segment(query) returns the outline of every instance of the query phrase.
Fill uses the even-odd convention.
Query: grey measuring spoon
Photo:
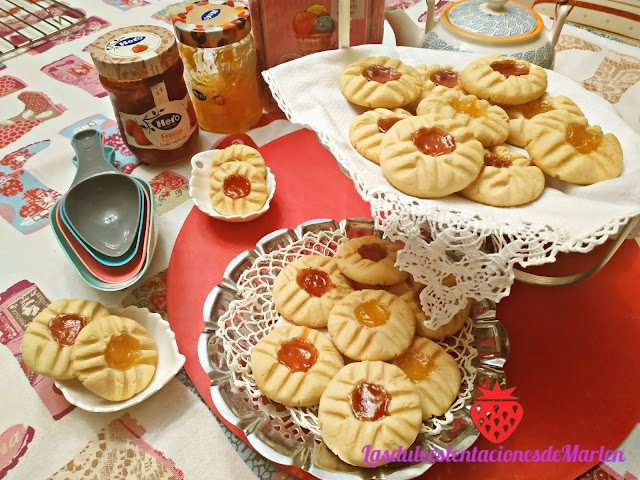
[[[77,171],[71,186],[62,200],[63,212],[67,220],[73,229],[83,241],[102,254],[112,257],[117,257],[125,254],[135,240],[141,217],[141,203],[140,192],[134,180],[111,165],[106,158],[102,147],[101,134],[96,130],[90,129],[76,133],[71,141],[76,152],[77,160]]]

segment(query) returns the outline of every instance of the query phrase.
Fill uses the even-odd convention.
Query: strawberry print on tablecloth
[[[0,294],[0,342],[11,351],[23,370],[31,386],[36,392],[52,416],[54,420],[59,420],[76,407],[68,403],[60,391],[55,385],[53,380],[33,372],[22,362],[21,347],[24,331],[36,315],[50,303],[39,288],[34,284],[26,280],[22,280],[4,292]]]
[[[126,413],[108,424],[70,461],[53,475],[48,480],[59,480],[71,478],[89,478],[97,480],[140,478],[159,480],[183,480],[184,474],[171,459],[167,458],[159,451],[155,449],[142,438],[146,431],[130,414]]]
[[[0,216],[8,222],[22,234],[30,234],[48,225],[49,210],[61,194],[43,184],[23,168],[27,160],[49,146],[50,141],[46,140],[28,146],[8,154],[0,159]]]
[[[25,91],[18,94],[17,99],[24,104],[23,110],[21,113],[10,118],[0,120],[0,148],[3,148],[18,140],[36,126],[46,121],[61,115],[67,109],[62,105],[56,104],[45,94],[41,92]]]
[[[4,478],[7,474],[18,462],[22,456],[26,453],[29,444],[33,438],[35,431],[33,427],[20,424],[15,424],[6,429],[4,432],[0,433],[0,479]]]
[[[107,96],[107,93],[100,83],[98,74],[94,67],[75,55],[69,55],[45,66],[41,69],[44,73],[57,80],[63,83],[76,86],[84,90],[95,97],[101,98]],[[0,93],[1,91],[1,83],[0,85]]]
[[[59,133],[70,141],[74,134],[80,131],[91,128],[95,129],[104,133],[105,139],[105,144],[114,148],[115,152],[115,157],[114,166],[125,173],[131,173],[140,163],[124,143],[120,134],[116,121],[109,118],[101,114],[97,114],[75,123],[64,129]]]
[[[21,80],[11,76],[6,75],[4,76],[0,76],[0,97],[6,96],[17,91],[26,87],[26,83]]]
[[[167,268],[152,277],[139,286],[133,289],[120,304],[124,307],[132,305],[142,308],[147,308],[151,311],[159,314],[167,321],[166,292],[166,284]]]
[[[164,171],[149,181],[155,200],[156,212],[160,216],[175,208],[189,199],[188,186],[188,179],[177,173],[170,171]]]

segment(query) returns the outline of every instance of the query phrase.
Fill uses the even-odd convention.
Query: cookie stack
[[[251,353],[252,374],[260,391],[270,399],[288,406],[311,406],[319,403],[318,419],[323,440],[334,453],[350,465],[367,466],[361,449],[370,443],[372,449],[393,450],[399,447],[408,448],[416,438],[423,420],[445,413],[458,396],[462,379],[459,365],[441,346],[427,338],[440,339],[458,332],[467,320],[471,301],[447,324],[436,330],[427,329],[423,324],[427,318],[420,305],[419,295],[423,287],[395,266],[399,246],[373,236],[365,236],[350,240],[339,247],[335,258],[321,255],[305,255],[290,263],[278,274],[273,286],[273,302],[278,312],[291,323],[276,328],[258,341]],[[325,327],[328,331],[328,336],[317,330]]]
[[[253,148],[245,145],[237,144],[218,151],[213,159],[210,174],[210,184],[209,195],[212,207],[219,213],[226,216],[244,215],[259,211],[264,206],[268,196],[266,178],[267,173],[265,161],[260,153]]]
[[[543,68],[515,58],[506,58],[496,54],[475,60],[459,72],[447,65],[419,65],[414,68],[389,57],[366,57],[348,66],[341,75],[340,84],[344,96],[354,104],[372,109],[356,117],[349,127],[350,142],[361,155],[380,166],[384,175],[393,186],[405,194],[420,198],[438,198],[457,193],[477,202],[502,207],[523,205],[537,199],[544,190],[546,174],[571,183],[586,185],[617,177],[622,171],[623,155],[619,140],[611,133],[603,134],[599,126],[590,126],[579,107],[566,96],[551,97],[547,92],[547,74]],[[530,158],[502,143],[525,148]]]
[[[22,343],[22,358],[26,366],[34,372],[58,380],[78,378],[87,389],[110,401],[123,401],[143,390],[150,382],[154,374],[157,362],[157,352],[154,342],[145,328],[129,318],[112,315],[108,309],[98,302],[76,299],[62,299],[52,303],[36,316],[25,331]]]

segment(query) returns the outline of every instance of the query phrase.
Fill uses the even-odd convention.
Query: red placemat
[[[508,330],[512,352],[505,368],[509,387],[517,386],[515,393],[524,409],[524,418],[514,434],[500,446],[506,449],[537,449],[574,444],[593,449],[616,449],[640,418],[639,383],[640,359],[637,354],[640,335],[640,250],[634,241],[626,242],[610,262],[595,276],[580,284],[568,287],[547,288],[514,284],[511,296],[500,303],[497,314]],[[201,367],[197,354],[197,341],[204,327],[202,308],[206,296],[222,279],[223,272],[229,262],[244,250],[252,249],[261,237],[280,228],[292,228],[304,221],[317,218],[345,218],[371,215],[369,207],[359,196],[353,185],[339,170],[335,161],[309,130],[300,130],[259,148],[277,180],[277,190],[270,210],[261,218],[245,224],[232,224],[214,220],[194,208],[184,223],[173,250],[167,277],[167,304],[169,319],[181,352],[187,357],[185,368],[195,387],[215,412],[209,392],[210,380]],[[492,479],[500,478],[572,480],[598,462],[581,463],[456,463],[436,465],[422,476],[426,479]],[[593,262],[594,255],[571,255],[561,268],[552,264],[536,271],[541,273],[567,272],[567,268],[585,268]],[[490,449],[498,447],[480,438],[474,447]],[[298,469],[282,467],[298,476],[313,478]],[[246,440],[241,431],[227,424],[241,439]]]

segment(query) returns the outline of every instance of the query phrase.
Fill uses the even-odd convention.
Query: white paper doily
[[[229,417],[250,433],[256,429],[269,438],[266,444],[277,445],[282,449],[305,447],[314,453],[321,436],[317,421],[317,407],[303,408],[284,407],[270,402],[260,393],[251,374],[250,357],[251,350],[261,337],[283,322],[272,303],[272,286],[276,276],[287,264],[303,255],[310,254],[334,255],[337,247],[350,238],[374,233],[372,220],[352,219],[339,223],[327,220],[305,222],[294,231],[286,230],[275,232],[259,242],[255,251],[246,252],[231,263],[225,272],[223,283],[211,293],[205,304],[204,313],[206,328],[201,337],[199,351],[201,363],[212,379],[212,398],[221,412],[230,408]],[[421,431],[420,444],[437,449],[452,445],[467,449],[479,435],[468,415],[476,386],[485,387],[495,381],[502,384],[505,380],[501,369],[508,353],[508,341],[503,328],[494,317],[494,306],[489,302],[483,301],[475,304],[471,318],[459,334],[440,343],[456,360],[464,377],[459,396],[444,415],[424,423]],[[369,478],[371,471],[363,468],[362,478]],[[480,354],[474,345],[475,341],[483,346]],[[291,453],[290,460],[296,464],[297,453]],[[402,478],[387,477],[386,473],[378,478]],[[281,463],[283,459],[271,458]]]
[[[406,247],[398,254],[398,265],[427,286],[420,297],[426,312],[433,312],[430,327],[436,327],[447,321],[463,305],[465,297],[486,298],[497,301],[508,295],[514,279],[513,266],[518,264],[524,267],[552,262],[559,252],[587,252],[617,233],[621,227],[640,212],[640,136],[622,120],[607,101],[560,74],[548,70],[548,92],[552,95],[566,95],[577,103],[591,123],[600,125],[605,132],[613,132],[620,139],[625,158],[621,177],[589,186],[577,186],[547,177],[547,185],[541,197],[529,205],[510,208],[497,208],[475,203],[456,195],[430,200],[417,199],[401,193],[389,184],[378,166],[360,156],[348,141],[348,127],[353,118],[365,110],[349,103],[340,92],[339,78],[346,65],[366,56],[387,56],[399,58],[409,65],[440,63],[459,69],[480,55],[455,52],[375,45],[323,52],[279,65],[262,73],[279,105],[291,121],[313,128],[319,139],[353,180],[359,193],[369,203],[376,226],[392,239],[402,241]],[[457,285],[451,288],[443,287],[440,281],[450,274],[456,275]]]

